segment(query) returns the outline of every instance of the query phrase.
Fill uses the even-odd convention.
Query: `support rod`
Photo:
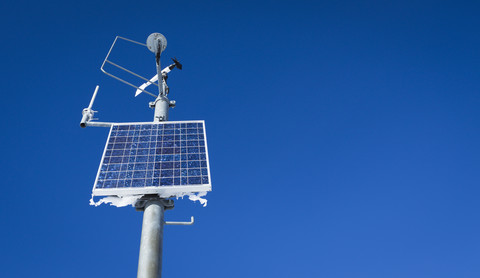
[[[91,109],[93,105],[95,99],[98,92],[99,86],[97,85],[95,89],[94,93],[89,104],[88,109]]]
[[[157,60],[156,66],[158,78],[159,96],[164,96],[165,94],[165,90],[163,82],[163,78],[161,66],[160,59]],[[160,54],[157,55],[160,57]]]
[[[90,122],[86,122],[84,126],[87,127],[87,126],[90,127],[110,127],[114,124],[116,123],[106,122],[100,122],[88,121]]]
[[[192,215],[191,218],[190,222],[186,222],[170,221],[165,221],[165,225],[193,225],[194,223],[194,218]]]

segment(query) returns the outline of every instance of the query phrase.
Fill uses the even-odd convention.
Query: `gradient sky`
[[[148,108],[149,95],[134,96],[134,90],[101,73],[100,66],[116,34],[142,42],[153,32],[162,32],[169,42],[161,60],[165,66],[175,55],[185,67],[169,76],[170,96],[178,105],[170,114],[170,120],[205,120],[210,156],[213,191],[207,195],[208,207],[186,200],[177,200],[175,209],[166,213],[166,221],[186,221],[193,215],[196,219],[195,226],[166,226],[164,237],[163,277],[326,277],[330,278],[441,277],[480,277],[480,170],[480,4],[470,1],[33,1],[4,1],[0,4],[2,84],[2,177],[0,247],[0,277],[136,277],[142,215],[131,207],[89,206],[88,201],[109,129],[79,127],[82,109],[87,106],[96,84],[101,86],[94,108],[100,121],[152,121],[153,111]],[[111,59],[150,78],[155,73],[154,56],[145,48],[124,43]]]

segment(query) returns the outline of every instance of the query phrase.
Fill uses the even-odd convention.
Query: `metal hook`
[[[192,215],[191,218],[190,222],[185,222],[169,221],[164,221],[165,225],[193,225],[194,223],[194,218]]]

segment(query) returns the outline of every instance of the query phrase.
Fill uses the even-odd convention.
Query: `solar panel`
[[[162,197],[169,197],[182,195],[188,193],[211,191],[210,173],[204,121],[180,121],[178,122],[143,123],[120,123],[112,125],[99,168],[93,189],[93,196],[110,196],[115,195],[120,196],[140,194],[158,194]]]

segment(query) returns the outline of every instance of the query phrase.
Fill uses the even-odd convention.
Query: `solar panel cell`
[[[170,190],[170,195],[174,196],[176,192],[194,192],[207,191],[211,190],[203,120],[194,122],[154,123],[116,124],[112,126],[93,190],[94,195],[123,195],[160,192],[169,191],[162,189],[173,187],[179,190]],[[188,186],[188,190],[181,188]]]

